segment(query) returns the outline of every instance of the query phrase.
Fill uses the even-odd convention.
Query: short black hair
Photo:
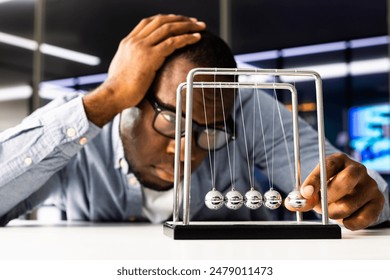
[[[197,43],[181,48],[177,50],[168,57],[165,64],[167,64],[172,60],[178,57],[183,57],[187,59],[198,67],[208,67],[231,68],[236,68],[236,62],[233,54],[230,48],[225,41],[218,36],[207,30],[201,32],[201,39]]]
[[[171,55],[167,57],[164,63],[157,72],[154,80],[147,93],[147,95],[154,95],[155,87],[163,72],[169,69],[171,62],[179,58],[184,58],[196,66],[194,67],[215,68],[236,68],[237,66],[234,56],[230,48],[225,41],[218,36],[207,30],[201,32],[201,38],[197,43],[185,46],[185,47],[175,50]],[[235,81],[235,77],[230,75],[220,77],[222,81],[228,81],[230,82]]]

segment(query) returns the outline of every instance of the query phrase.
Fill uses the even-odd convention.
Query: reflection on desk
[[[151,259],[179,259],[183,260],[187,259],[250,260],[258,259],[271,260],[300,260],[304,259],[329,260],[346,259],[350,260],[361,259],[390,259],[390,228],[363,230],[353,232],[343,229],[341,240],[203,240],[174,240],[164,235],[162,225],[120,223],[116,224],[96,223],[81,223],[67,222],[49,225],[31,221],[16,221],[3,228],[0,228],[0,260],[33,259],[113,260],[124,259],[144,260]]]

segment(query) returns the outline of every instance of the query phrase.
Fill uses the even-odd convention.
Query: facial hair
[[[148,179],[143,176],[134,167],[134,164],[130,161],[132,160],[128,160],[129,167],[131,171],[135,176],[139,182],[140,182],[143,187],[157,191],[167,191],[173,188],[173,184],[164,185],[162,190],[162,185],[160,184],[158,184],[148,181]]]
[[[129,172],[132,172],[140,183],[141,183],[141,185],[147,188],[158,191],[165,191],[169,190],[173,188],[173,184],[163,185],[151,182],[137,170],[136,165],[132,160],[126,156],[126,159],[129,165]],[[142,112],[139,108],[135,107],[133,107],[125,110],[122,114],[126,114],[126,129],[132,130],[131,129],[131,128],[136,126],[140,118],[141,118]],[[130,140],[134,136],[130,135],[126,135],[126,137]],[[125,147],[124,146],[125,151],[125,155],[128,154]],[[122,116],[121,119],[122,121]]]

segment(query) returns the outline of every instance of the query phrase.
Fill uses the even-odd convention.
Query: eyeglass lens
[[[193,129],[197,134],[197,145],[201,148],[206,150],[211,149],[218,149],[223,147],[226,143],[226,139],[230,139],[230,135],[225,131],[221,129],[208,128],[202,127],[193,123]],[[154,126],[157,131],[166,136],[171,138],[175,138],[175,130],[176,114],[172,112],[168,111],[160,111],[156,116],[154,122]],[[182,135],[184,132],[185,120],[183,117],[181,123],[182,131]]]

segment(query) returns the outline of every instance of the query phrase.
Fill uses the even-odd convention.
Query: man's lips
[[[162,180],[172,183],[174,182],[174,170],[169,168],[166,168],[155,166],[155,172],[156,176],[160,178]]]

